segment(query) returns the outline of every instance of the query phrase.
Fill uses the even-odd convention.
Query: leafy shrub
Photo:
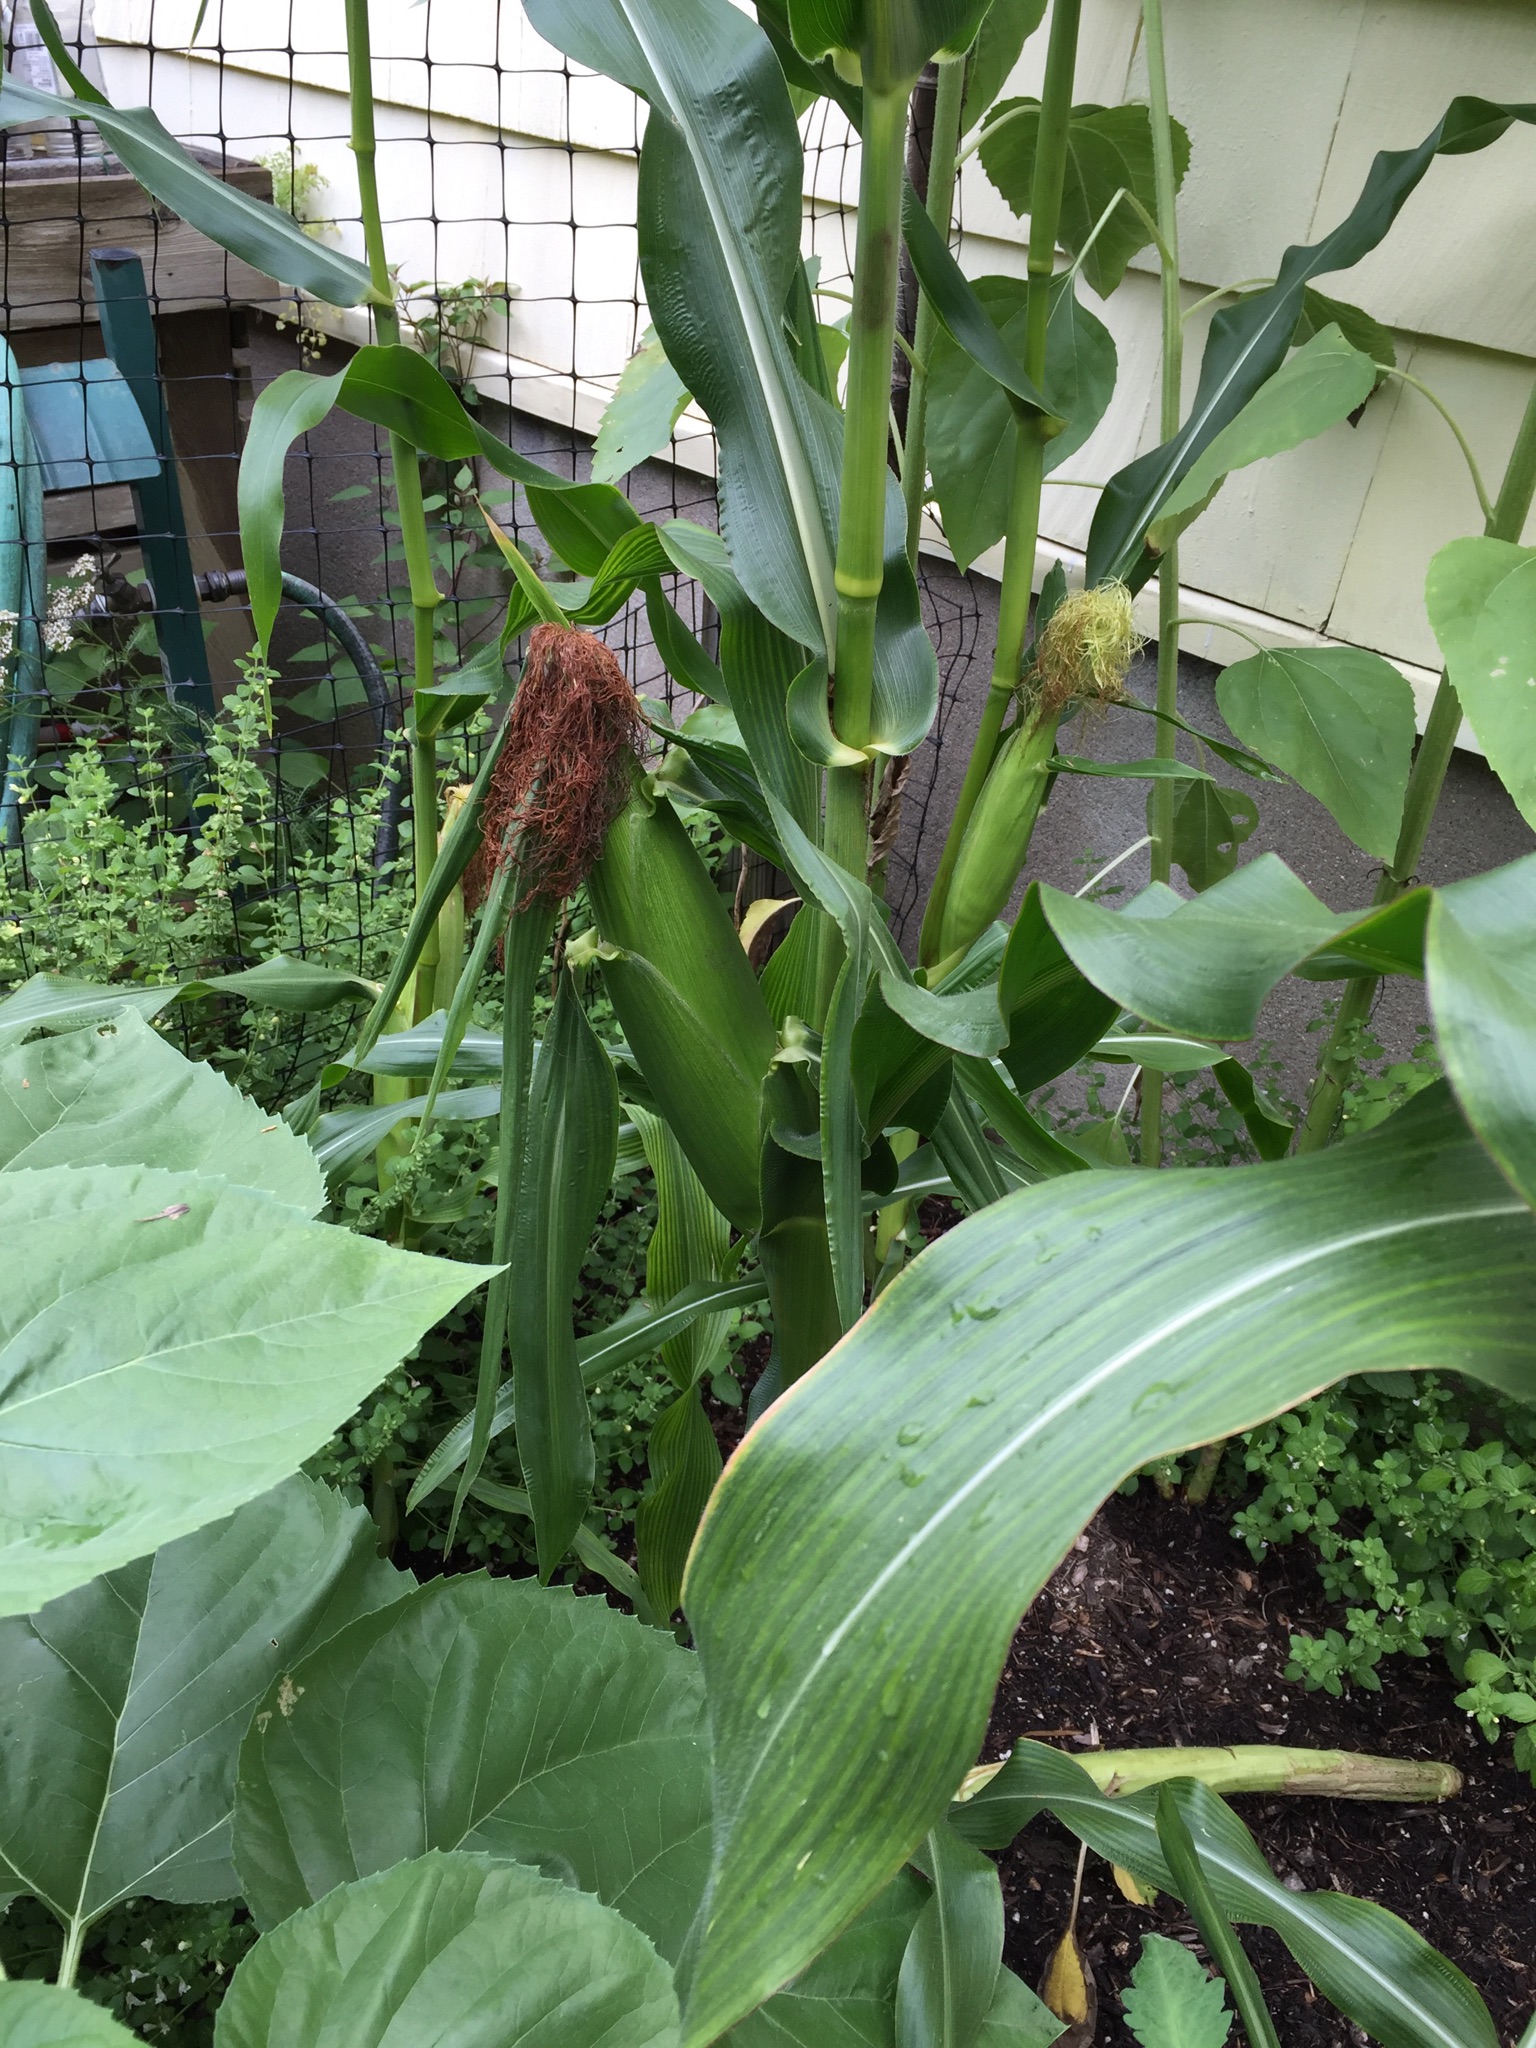
[[[110,1909],[90,1932],[82,1956],[81,1989],[144,2040],[171,2048],[211,2048],[215,2015],[232,1971],[255,1940],[257,1931],[242,1903],[183,1904],[136,1897]],[[57,1920],[34,1898],[17,1898],[0,1918],[0,1962],[9,1978],[51,1981],[57,1972],[62,1938]]]
[[[1529,1407],[1434,1376],[1393,1375],[1353,1380],[1250,1433],[1241,1456],[1262,1489],[1233,1524],[1255,1555],[1304,1535],[1314,1547],[1327,1596],[1346,1608],[1344,1626],[1318,1637],[1294,1636],[1287,1676],[1338,1695],[1348,1680],[1379,1690],[1379,1666],[1390,1655],[1428,1656],[1437,1649],[1464,1688],[1456,1698],[1492,1742],[1506,1724],[1515,1729],[1515,1760],[1536,1779],[1536,1416]]]

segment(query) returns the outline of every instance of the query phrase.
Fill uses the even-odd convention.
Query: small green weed
[[[1344,1628],[1294,1638],[1287,1676],[1337,1695],[1348,1681],[1379,1689],[1379,1666],[1392,1654],[1425,1657],[1438,1650],[1463,1687],[1456,1700],[1492,1742],[1506,1725],[1516,1730],[1515,1761],[1536,1777],[1536,1418],[1528,1407],[1430,1375],[1392,1374],[1353,1380],[1249,1434],[1240,1456],[1261,1490],[1233,1522],[1254,1555],[1304,1536],[1313,1546],[1326,1595],[1345,1608]]]

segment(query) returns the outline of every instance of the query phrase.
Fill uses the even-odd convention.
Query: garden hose
[[[392,706],[388,684],[373,652],[354,621],[336,600],[295,574],[281,572],[282,596],[319,619],[352,661],[362,683],[375,726],[375,748],[386,783],[372,857],[375,871],[389,865],[397,857],[404,778],[402,772],[391,773],[390,713]],[[247,596],[247,576],[243,570],[215,570],[196,577],[199,598],[214,603]]]

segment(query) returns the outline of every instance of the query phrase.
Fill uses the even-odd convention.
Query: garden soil
[[[1337,1626],[1304,1545],[1273,1552],[1257,1566],[1229,1531],[1230,1510],[1162,1500],[1145,1481],[1134,1496],[1111,1498],[1023,1622],[997,1694],[987,1756],[998,1757],[1017,1739],[1034,1735],[1064,1749],[1269,1742],[1452,1762],[1465,1776],[1463,1793],[1441,1806],[1415,1807],[1309,1798],[1247,1797],[1232,1802],[1281,1878],[1298,1890],[1332,1888],[1375,1900],[1403,1917],[1465,1972],[1489,2004],[1502,2038],[1513,2044],[1536,2003],[1536,1790],[1508,1761],[1509,1739],[1490,1747],[1454,1700],[1455,1687],[1438,1661],[1391,1660],[1379,1694],[1356,1688],[1337,1698],[1284,1680],[1290,1635]],[[1007,1961],[1034,1985],[1068,1919],[1078,1856],[1076,1838],[1042,1817],[1001,1858],[1007,1917]],[[1148,1910],[1125,1901],[1101,1860],[1088,1858],[1077,1932],[1097,1980],[1102,2048],[1131,2047],[1118,1999],[1148,1929],[1199,1945],[1183,1908],[1167,1897]],[[1274,1934],[1243,1930],[1286,2048],[1341,2048],[1368,2039],[1315,1993]]]

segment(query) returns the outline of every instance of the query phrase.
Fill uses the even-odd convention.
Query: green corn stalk
[[[746,1235],[755,1234],[761,1217],[759,1174],[761,1091],[776,1046],[773,1021],[720,894],[670,803],[638,787],[608,834],[603,856],[590,876],[589,891],[602,943],[599,956],[614,1009],[658,1108],[715,1207]]]
[[[1175,172],[1166,69],[1162,0],[1144,0],[1143,19],[1147,56],[1162,295],[1161,437],[1165,442],[1177,434],[1182,408],[1183,321],[1180,284]],[[1178,631],[1179,553],[1176,539],[1162,552],[1158,575],[1159,606],[1156,705],[1159,712],[1154,747],[1156,757],[1170,759],[1175,756],[1179,642]],[[1151,794],[1151,878],[1166,883],[1170,878],[1176,784],[1166,778],[1153,782]],[[1155,1166],[1160,1162],[1164,1076],[1150,1069],[1142,1075],[1140,1123],[1141,1164]]]
[[[399,343],[401,336],[384,236],[377,180],[377,150],[368,0],[345,0],[351,112],[350,147],[356,159],[365,247],[371,279],[382,300],[373,309],[378,340],[385,344]],[[402,434],[389,435],[390,464],[410,589],[413,644],[412,671],[414,689],[419,692],[434,680],[433,647],[435,613],[442,600],[432,568],[418,451]],[[437,852],[438,762],[435,719],[423,717],[418,699],[411,740],[412,836],[415,890],[418,902],[429,884]],[[439,937],[435,930],[428,938],[417,966],[414,994],[414,1021],[427,1017],[440,1001],[436,986]]]

